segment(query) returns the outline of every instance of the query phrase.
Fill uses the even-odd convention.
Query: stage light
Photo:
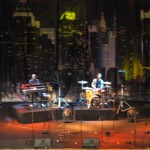
[[[68,107],[66,107],[63,112],[63,119],[66,120],[71,120],[72,118],[72,112],[70,108]]]
[[[136,111],[135,107],[130,107],[132,108],[128,109],[127,114],[128,120],[129,122],[133,122],[136,121],[137,116],[138,112]]]

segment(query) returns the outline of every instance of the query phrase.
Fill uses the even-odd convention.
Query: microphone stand
[[[131,108],[132,108],[127,102],[123,100],[124,98],[124,94],[123,85],[121,85],[121,96],[120,103],[117,110],[116,114],[118,114],[121,108],[122,110],[121,111],[123,112],[129,110]],[[123,110],[123,106],[124,102],[128,107],[128,108]]]
[[[79,103],[80,103],[84,104],[83,100],[82,102],[83,98],[83,82],[81,85],[81,93]]]
[[[58,94],[58,98],[56,98],[56,99],[53,103],[53,104],[57,102],[58,100],[58,107],[61,108],[61,103],[63,102],[68,106],[70,107],[68,103],[61,97],[61,85],[59,84]]]
[[[137,134],[136,130],[137,132],[136,127],[136,114],[134,112],[134,148],[136,148],[137,140],[137,135],[136,132]]]
[[[31,140],[27,140],[26,143],[27,144],[32,144],[34,147],[34,138],[35,140],[34,132],[34,115],[33,108],[31,108],[31,123],[32,125],[31,130],[32,128],[31,136]],[[28,110],[30,110],[29,108]]]
[[[132,108],[134,108],[130,106],[127,102],[123,100],[124,96],[123,84],[122,86],[121,84],[121,92],[122,100],[121,98],[120,103],[118,107],[116,115],[117,114],[118,114],[120,109],[122,109],[121,111],[124,112]],[[136,112],[135,112],[133,117],[134,125],[134,146],[131,148],[136,148],[137,141],[137,137],[136,132],[137,131],[136,128]],[[123,104],[124,102],[128,107],[128,108],[123,110]]]

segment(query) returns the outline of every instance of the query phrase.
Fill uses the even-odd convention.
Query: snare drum
[[[102,89],[96,88],[97,89],[93,89],[93,93],[97,95],[101,95],[102,93]]]

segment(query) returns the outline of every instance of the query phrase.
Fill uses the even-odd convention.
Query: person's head
[[[102,74],[100,73],[99,74],[98,72],[97,77],[99,80],[102,76]]]
[[[35,79],[36,77],[36,75],[34,74],[32,74],[32,79]]]

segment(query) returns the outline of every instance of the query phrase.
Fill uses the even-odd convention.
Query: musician
[[[35,74],[32,74],[32,76],[30,80],[29,79],[29,84],[40,84],[39,79],[37,79]]]
[[[43,92],[38,91],[40,92],[34,92],[31,94],[30,95],[30,99],[32,100],[32,104],[36,99],[38,96],[40,99],[41,104],[42,102],[42,98],[43,100],[42,93]],[[29,79],[29,84],[34,85],[32,86],[40,84],[39,78],[38,80],[37,77],[35,74],[32,74],[30,81]],[[37,87],[32,87],[35,88]]]
[[[104,86],[104,81],[101,79],[102,75],[101,73],[98,73],[96,78],[92,80],[91,86],[93,86],[91,87],[95,89],[96,88],[103,88]]]
[[[88,103],[88,108],[92,107],[90,106],[97,107],[95,104],[97,103],[95,102],[99,102],[100,98],[102,101],[101,97],[102,99],[101,93],[102,91],[101,90],[104,86],[104,81],[101,79],[102,75],[101,73],[98,73],[96,78],[93,79],[91,83],[91,85],[93,89],[92,92],[93,90],[93,95],[89,98]],[[98,106],[99,108],[99,105]]]

